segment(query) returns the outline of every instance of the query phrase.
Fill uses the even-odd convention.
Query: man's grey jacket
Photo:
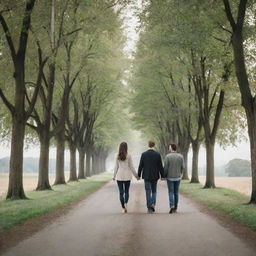
[[[165,176],[167,179],[170,178],[181,178],[182,175],[185,168],[185,165],[183,156],[179,153],[175,152],[170,152],[172,153],[167,154],[165,158],[164,171]]]

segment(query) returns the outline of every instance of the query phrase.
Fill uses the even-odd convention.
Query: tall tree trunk
[[[252,181],[252,191],[251,196],[250,203],[252,203],[256,204],[256,120],[254,120],[254,124],[249,123],[248,128],[250,141],[251,159]]]
[[[235,65],[236,69],[236,74],[241,94],[242,101],[242,105],[244,108],[246,113],[249,139],[250,143],[251,164],[252,176],[252,190],[251,194],[250,203],[256,204],[256,98],[252,95],[250,90],[248,77],[246,69],[245,62],[243,46],[243,40],[241,32],[237,31],[239,32],[234,33],[233,36],[232,41],[234,52]]]
[[[38,182],[36,190],[44,190],[51,189],[51,188],[49,180],[49,153],[50,139],[49,130],[43,130],[41,134],[40,135],[40,149],[39,168],[39,173]]]
[[[189,180],[188,169],[188,153],[189,149],[185,149],[185,150],[181,152],[184,158],[185,166],[185,170],[184,168],[182,179],[185,180]]]
[[[13,116],[12,121],[13,125],[12,126],[12,135],[11,150],[9,176],[9,183],[7,195],[6,199],[26,199],[26,198],[23,187],[23,149],[24,143],[25,123],[22,116],[18,115]]]
[[[55,79],[55,63],[51,63],[49,66],[49,76],[48,81],[47,96],[45,104],[46,104],[46,108],[44,110],[44,117],[42,125],[42,129],[38,129],[40,140],[40,150],[39,167],[39,171],[38,184],[36,190],[44,190],[51,189],[51,187],[49,181],[49,153],[50,141],[51,137],[50,132],[52,113],[52,102],[53,94]]]
[[[99,154],[99,163],[98,172],[96,173],[100,173],[104,171],[104,165],[103,154],[102,149]]]
[[[207,141],[206,139],[206,164],[207,162],[206,171],[206,182],[204,188],[215,188],[214,171],[214,153],[215,143],[210,141]]]
[[[183,172],[182,179],[185,180],[189,180],[188,169],[188,155],[190,144],[190,138],[187,129],[183,128],[182,126],[178,121],[176,127],[177,127],[178,141],[178,148],[183,156],[185,164],[185,168]]]
[[[98,173],[104,172],[104,161],[103,152],[101,152],[100,157],[100,167],[98,171]]]
[[[69,97],[71,89],[68,82],[69,80],[67,79],[62,97],[60,111],[58,118],[57,117],[58,120],[55,127],[56,128],[55,135],[57,146],[56,168],[56,179],[54,185],[61,184],[65,184],[64,165],[65,139],[65,132],[66,118],[68,111],[68,107]]]
[[[54,185],[62,184],[66,184],[65,180],[64,165],[64,161],[65,143],[65,137],[62,131],[55,136],[57,148],[56,157],[56,176],[55,180]]]
[[[231,9],[230,4],[228,0],[223,0],[225,11],[233,33],[232,34],[231,40],[233,48],[235,68],[237,78],[242,100],[242,106],[244,107],[247,117],[248,131],[250,142],[251,159],[252,181],[252,190],[250,202],[256,204],[256,129],[255,131],[256,123],[256,99],[254,94],[253,96],[250,86],[247,72],[246,67],[244,51],[244,43],[243,34],[244,22],[246,13],[247,5],[247,0],[240,1],[237,12],[238,14],[236,21],[232,13],[233,13]]]
[[[0,23],[3,29],[9,48],[13,64],[14,71],[15,89],[14,106],[10,103],[1,90],[1,97],[5,104],[11,112],[12,116],[12,130],[11,153],[10,159],[9,182],[7,195],[7,199],[24,199],[26,198],[23,187],[23,151],[26,122],[34,107],[37,97],[38,87],[35,88],[35,91],[31,101],[26,112],[25,98],[26,94],[25,71],[25,66],[26,52],[31,21],[31,16],[36,0],[30,0],[25,2],[25,8],[22,20],[17,51],[13,41],[12,34],[9,29],[8,25],[5,20],[1,11],[0,14]]]
[[[76,159],[76,146],[71,143],[70,144],[69,146],[70,150],[70,174],[69,181],[76,181],[78,180],[77,176]]]
[[[200,147],[200,143],[196,141],[197,142],[192,142],[192,149],[193,153],[192,160],[192,172],[191,183],[199,183],[198,168],[199,151]]]
[[[93,153],[92,156],[92,173],[93,175],[97,173],[98,169],[97,164],[97,158],[95,153]]]
[[[90,177],[91,175],[91,152],[92,151],[88,150],[86,152],[86,177]]]
[[[83,179],[87,178],[85,176],[85,151],[81,149],[78,149],[79,153],[79,168],[78,179]]]
[[[102,170],[99,172],[106,172],[106,163],[107,155],[105,152],[102,159]]]
[[[12,130],[11,153],[10,160],[9,179],[9,185],[7,195],[7,199],[26,199],[23,186],[23,153],[25,130],[26,118],[24,97],[25,83],[24,60],[20,62],[18,62],[15,67],[16,74],[15,83],[16,81],[15,96],[15,111],[12,115]]]
[[[42,131],[39,130],[40,136],[40,149],[39,170],[39,178],[37,188],[37,190],[40,190],[51,189],[49,182],[49,151],[51,135],[50,134],[51,125],[52,111],[52,103],[53,95],[55,80],[55,64],[54,62],[49,65],[49,67],[48,88],[47,89],[46,108],[44,110],[44,118],[43,122]]]

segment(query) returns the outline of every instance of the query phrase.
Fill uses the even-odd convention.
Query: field
[[[24,187],[25,191],[28,191],[35,190],[37,183],[38,175],[36,174],[24,173]],[[8,182],[9,174],[3,173],[5,174],[0,174],[0,198],[4,196],[5,196],[8,186]],[[55,174],[49,174],[50,182],[52,185],[54,182]],[[65,177],[67,181],[69,177],[69,173],[67,172],[66,171],[65,176]]]
[[[231,189],[239,192],[245,195],[248,195],[248,197],[251,193],[251,188],[252,186],[250,177],[216,177],[215,180],[215,184],[217,187],[221,187]],[[201,176],[203,177],[200,177],[200,181],[203,185],[205,182],[205,177]]]

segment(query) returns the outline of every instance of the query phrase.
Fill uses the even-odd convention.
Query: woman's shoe
[[[125,213],[129,212],[127,210],[127,204],[125,204],[123,208],[123,212]]]
[[[175,212],[175,208],[176,207],[172,206],[170,208],[169,214],[171,214]]]

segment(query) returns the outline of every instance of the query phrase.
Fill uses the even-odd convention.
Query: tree
[[[79,121],[79,115],[78,104],[75,98],[73,97],[69,100],[72,102],[73,112],[73,119],[72,121],[70,115],[70,111],[68,111],[67,117],[66,140],[68,141],[70,154],[70,172],[69,181],[78,181],[77,173],[76,160],[76,155],[78,140],[77,132],[79,129],[80,124]],[[70,109],[70,102],[68,105]]]
[[[39,89],[39,99],[36,104],[30,119],[27,123],[29,127],[36,131],[40,144],[39,172],[37,190],[42,190],[51,189],[49,181],[49,155],[50,141],[53,136],[53,131],[51,130],[52,110],[54,91],[55,87],[56,67],[57,58],[59,54],[60,48],[62,45],[64,30],[64,18],[68,5],[68,0],[63,3],[56,5],[56,1],[52,0],[50,5],[39,6],[37,14],[40,19],[36,22],[40,24],[34,24],[32,31],[38,46],[42,52],[46,52],[46,54],[49,58],[48,69],[43,71],[43,82]],[[49,12],[40,17],[42,8],[43,8]],[[49,32],[49,39],[47,42],[44,38],[48,38],[48,34]],[[48,14],[48,20],[44,16]],[[34,32],[35,29],[37,33]]]
[[[31,99],[28,96],[28,90],[32,89],[30,84],[27,83],[26,78],[26,53],[28,41],[29,31],[31,24],[31,16],[36,0],[30,0],[26,2],[21,25],[20,35],[18,41],[18,46],[16,49],[14,40],[15,36],[11,32],[4,13],[10,14],[8,18],[12,19],[9,8],[1,10],[0,15],[0,21],[10,52],[13,64],[15,85],[15,94],[14,105],[5,97],[4,91],[0,90],[0,95],[4,103],[10,111],[12,118],[12,141],[11,146],[10,169],[9,184],[7,196],[8,199],[24,199],[26,198],[23,187],[22,176],[23,171],[22,167],[23,159],[23,150],[25,130],[26,122],[30,116],[34,108],[42,78],[42,71],[47,59],[43,59],[40,49],[38,49],[39,65],[39,69],[36,84],[35,82],[34,92]],[[25,102],[27,98],[27,107]]]
[[[227,173],[229,177],[251,177],[251,165],[250,161],[241,159],[234,159],[230,161],[229,161],[225,168],[225,172]]]
[[[229,0],[223,0],[226,15],[230,25],[231,31],[228,32],[231,33],[231,41],[233,50],[235,66],[236,74],[237,79],[241,95],[242,105],[246,113],[248,129],[248,133],[250,142],[251,160],[252,180],[252,190],[250,203],[256,204],[256,128],[256,97],[251,86],[249,81],[248,76],[244,51],[244,26],[247,6],[248,6],[247,0],[241,0],[236,3],[237,9],[237,13],[236,18],[233,12]]]

